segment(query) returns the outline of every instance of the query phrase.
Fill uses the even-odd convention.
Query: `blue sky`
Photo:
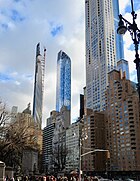
[[[83,92],[83,88],[85,85],[84,53],[85,49],[84,40],[84,1],[76,0],[59,0],[59,4],[57,0],[0,0],[0,51],[1,55],[0,68],[0,82],[1,92],[0,96],[7,104],[10,108],[14,105],[18,105],[18,110],[21,111],[26,107],[30,101],[32,106],[33,99],[33,93],[35,58],[35,49],[37,42],[41,43],[42,54],[44,46],[45,46],[47,50],[45,76],[44,105],[43,116],[44,114],[44,120],[43,124],[44,126],[46,117],[49,117],[50,111],[55,109],[56,74],[56,65],[57,53],[62,49],[71,57],[72,63],[72,104],[74,117],[77,117],[79,113],[79,94]],[[82,69],[76,69],[80,63]]]
[[[123,36],[124,40],[124,49],[125,59],[128,60],[129,64],[130,78],[131,80],[136,82],[137,80],[136,66],[135,65],[133,61],[134,61],[135,57],[135,55],[134,46],[129,32],[128,32]],[[132,22],[132,17],[131,12],[132,10],[131,5],[131,1],[129,0],[125,0],[127,1],[123,2],[120,0],[120,12],[123,16],[125,18],[130,22]],[[140,28],[140,23],[139,18],[140,20],[140,4],[138,0],[134,0],[133,4],[134,6],[134,10],[136,11],[137,15],[137,19],[136,21],[139,28]],[[124,3],[126,4],[123,4]]]
[[[50,111],[55,110],[56,71],[56,63],[57,53],[62,49],[71,57],[72,63],[72,118],[75,119],[79,114],[79,94],[83,92],[83,88],[85,85],[85,56],[84,13],[84,0],[58,0],[47,0],[0,0],[0,60],[0,88],[1,86],[0,96],[7,104],[10,108],[14,105],[18,106],[20,112],[26,107],[29,102],[33,103],[33,93],[35,58],[35,46],[40,41],[42,52],[45,45],[47,50],[45,75],[44,106],[43,112],[44,118],[43,124],[44,126],[46,117],[49,117]],[[130,35],[128,33],[124,36],[125,54],[125,59],[129,61],[131,80],[136,80],[135,65],[133,62],[134,58],[134,54],[132,42]],[[131,21],[130,6],[130,0],[126,0],[124,1],[120,0],[120,11],[127,19]],[[138,15],[138,19],[140,19],[140,5],[139,0],[135,0],[134,5]],[[140,28],[140,24],[138,20],[138,24]]]

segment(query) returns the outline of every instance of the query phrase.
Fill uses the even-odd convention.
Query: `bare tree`
[[[68,153],[68,151],[65,145],[66,144],[59,144],[61,145],[57,145],[57,150],[56,148],[53,152],[53,158],[54,168],[58,171],[63,171],[64,167],[65,169],[66,163],[66,157]]]
[[[16,167],[21,166],[21,162],[23,150],[28,148],[29,149],[34,149],[37,147],[38,149],[38,146],[35,141],[34,138],[34,132],[32,131],[30,126],[27,126],[27,124],[18,124],[17,122],[13,122],[6,126],[4,137],[0,138],[0,156],[1,160],[5,162],[7,166],[9,166]]]
[[[10,118],[10,115],[8,111],[7,110],[6,103],[3,103],[0,99],[0,127],[3,127]]]

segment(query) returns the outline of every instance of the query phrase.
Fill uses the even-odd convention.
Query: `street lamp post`
[[[140,39],[140,31],[137,26],[136,21],[135,21],[137,17],[137,15],[134,10],[133,1],[134,0],[131,0],[131,4],[132,10],[131,14],[133,19],[133,22],[131,23],[127,20],[120,14],[119,16],[119,20],[117,32],[118,34],[123,35],[125,34],[127,30],[129,31],[133,41],[133,43],[135,47],[135,58],[134,63],[136,64],[137,76],[138,86],[137,86],[139,97],[140,99],[140,60],[138,50]],[[124,25],[124,21],[125,23],[127,25]]]
[[[79,145],[79,181],[81,181],[81,172],[83,171],[81,169],[82,154],[81,154],[82,153],[81,150],[83,148],[85,149],[84,147],[82,147],[82,139],[85,140],[88,138],[88,135],[86,135],[83,137],[83,135],[82,134],[79,141],[80,143],[79,143],[80,145]],[[87,148],[86,149],[87,149]]]
[[[79,164],[79,181],[81,181],[81,157],[82,159],[81,155],[81,151],[82,143],[82,139],[80,137],[80,144],[79,157],[80,155]]]
[[[81,158],[84,156],[94,152],[107,152],[110,158],[110,154],[109,150],[99,149],[91,150],[85,153],[81,154],[81,151],[82,143],[80,138],[80,157],[79,170],[79,181],[81,181]],[[86,149],[88,149],[87,147]]]

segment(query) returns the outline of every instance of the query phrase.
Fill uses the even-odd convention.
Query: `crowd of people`
[[[79,176],[77,175],[61,176],[61,175],[56,177],[52,175],[48,175],[50,176],[32,176],[16,177],[17,178],[11,177],[5,177],[5,181],[79,181]],[[98,181],[98,178],[96,177],[91,177],[83,176],[82,178],[81,176],[81,181]]]
[[[56,177],[52,175],[48,176],[36,177],[34,179],[30,179],[30,178],[23,181],[79,181],[79,176],[77,175],[61,176],[60,174],[60,176],[56,176]],[[82,178],[81,176],[81,181],[98,181],[98,178],[97,177],[89,176],[83,176]]]

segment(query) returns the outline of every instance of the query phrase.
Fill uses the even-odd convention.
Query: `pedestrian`
[[[9,181],[9,178],[7,174],[6,179],[6,181]]]

